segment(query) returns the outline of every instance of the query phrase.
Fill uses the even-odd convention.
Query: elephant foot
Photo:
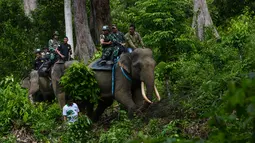
[[[132,113],[128,113],[128,117],[130,120],[134,119],[134,114]]]
[[[147,108],[148,110],[148,107],[152,104],[146,103],[144,103],[138,110],[143,113]]]

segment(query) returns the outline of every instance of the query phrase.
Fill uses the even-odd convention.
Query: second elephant
[[[101,100],[99,100],[98,106],[95,112],[93,120],[98,120],[101,115],[107,107],[113,103],[113,99],[115,99],[126,107],[128,111],[128,116],[132,119],[134,112],[139,111],[141,112],[147,108],[151,103],[153,93],[155,92],[160,101],[160,97],[156,88],[154,84],[154,76],[155,62],[153,58],[152,51],[149,49],[141,49],[139,48],[132,52],[133,53],[128,53],[122,54],[115,69],[115,86],[114,95],[112,95],[112,71],[95,71],[95,76],[98,82],[99,86],[101,90]],[[144,89],[146,87],[147,91],[146,93]]]

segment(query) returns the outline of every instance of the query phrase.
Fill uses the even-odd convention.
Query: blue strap
[[[114,64],[112,68],[112,94],[114,97],[115,85],[115,74],[116,64]]]
[[[119,60],[119,57],[117,57],[117,60],[116,58],[115,63],[112,68],[112,96],[114,96],[115,90],[115,72],[117,64]],[[129,81],[133,81],[132,80],[126,73],[125,70],[121,67],[120,67],[123,74]]]
[[[133,81],[132,80],[126,73],[122,67],[120,67],[123,74],[129,81]]]
[[[119,60],[119,56],[114,60],[114,64],[112,68],[112,96],[114,96],[115,88],[115,72],[116,66]]]

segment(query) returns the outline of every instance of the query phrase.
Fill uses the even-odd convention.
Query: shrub
[[[74,123],[67,124],[65,128],[66,128],[66,132],[65,133],[62,137],[62,141],[65,143],[74,142],[85,142],[91,138],[90,129],[91,131],[92,124],[91,120],[86,116],[80,116],[78,120]]]
[[[99,88],[96,80],[94,74],[94,72],[89,68],[83,64],[81,63],[75,63],[70,67],[68,68],[64,75],[61,79],[61,85],[63,85],[65,91],[72,99],[77,100],[88,100],[91,102],[95,103],[97,102],[100,89]]]

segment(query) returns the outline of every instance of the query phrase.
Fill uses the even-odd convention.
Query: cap
[[[104,31],[108,31],[107,30],[109,31],[110,30],[108,26],[109,25],[106,25],[102,27],[103,32]]]
[[[115,24],[112,24],[112,29],[116,29],[117,28]]]
[[[53,34],[53,35],[57,35],[58,37],[59,33],[58,30],[57,32],[56,30]]]

